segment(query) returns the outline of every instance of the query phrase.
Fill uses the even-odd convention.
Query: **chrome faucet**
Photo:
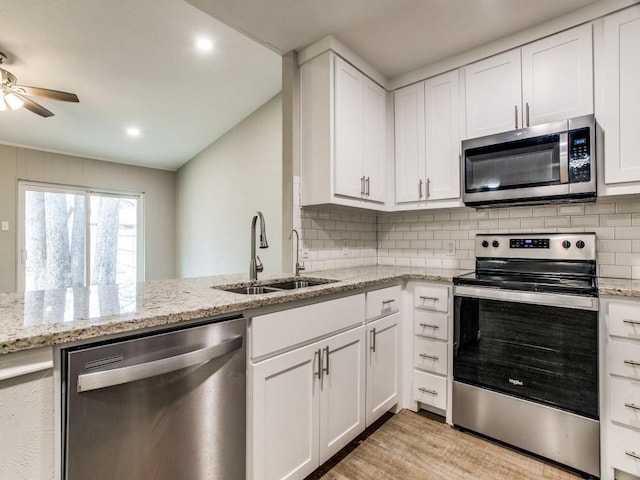
[[[293,229],[289,235],[289,239],[293,239],[292,238],[294,232],[296,235],[296,257],[295,272],[295,276],[299,276],[300,275],[300,271],[305,270],[304,264],[301,266],[299,262],[299,234],[297,230]]]
[[[262,272],[264,268],[259,256],[256,255],[256,223],[259,217],[260,223],[260,249],[268,248],[268,244],[266,234],[265,223],[263,215],[259,210],[252,216],[251,229],[251,256],[249,273],[250,281],[256,281],[258,272]]]

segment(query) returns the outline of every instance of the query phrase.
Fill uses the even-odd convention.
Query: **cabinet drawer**
[[[609,457],[611,461],[611,466],[630,474],[640,476],[640,432],[638,431],[615,425],[609,425]]]
[[[442,410],[446,410],[446,378],[437,376],[422,372],[414,371],[413,376],[413,392],[414,400],[429,405],[433,406]]]
[[[427,310],[417,309],[414,312],[414,334],[426,337],[435,338],[443,340],[447,340],[448,336],[448,317],[446,313],[435,312]]]
[[[285,350],[290,350],[320,337],[363,323],[365,308],[364,294],[361,294],[290,309],[254,317],[250,323],[250,349],[252,358],[259,358],[272,353]]]
[[[610,378],[610,412],[611,420],[618,422],[631,427],[640,428],[640,382],[628,379],[614,378]]]
[[[399,285],[372,291],[366,293],[366,319],[369,320],[392,314],[400,310],[401,304],[401,289]]]
[[[420,337],[414,337],[414,367],[443,375],[447,375],[447,343]]]
[[[449,289],[445,286],[416,286],[415,291],[414,304],[416,308],[419,308],[444,312],[448,312],[448,303]]]
[[[610,339],[607,347],[608,353],[609,369],[610,373],[638,380],[640,380],[640,343],[635,343]]]
[[[640,303],[613,302],[609,303],[608,328],[609,335],[628,337],[629,338],[640,339]]]

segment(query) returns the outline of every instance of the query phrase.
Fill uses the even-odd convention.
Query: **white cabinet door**
[[[521,64],[520,49],[515,49],[472,64],[465,68],[466,118],[466,134],[463,138],[473,138],[511,130],[522,127],[521,88]]]
[[[454,71],[426,80],[425,86],[426,138],[426,186],[425,193],[427,201],[455,198],[460,197],[460,159],[459,108],[459,92],[458,71]]]
[[[366,413],[366,423],[367,427],[398,402],[398,350],[400,313],[395,313],[367,325],[367,352]]]
[[[425,100],[424,81],[398,90],[394,93],[395,123],[395,194],[396,202],[414,202],[423,199],[424,182],[425,134]]]
[[[363,106],[364,110],[363,125],[363,173],[365,177],[365,194],[367,200],[384,202],[386,198],[386,122],[386,93],[384,89],[365,77],[363,89]]]
[[[359,198],[364,194],[363,169],[363,108],[364,104],[363,100],[364,90],[363,86],[365,78],[360,72],[339,57],[335,57],[335,97],[334,106],[335,112],[334,121],[335,149],[334,182],[335,194]]]
[[[592,24],[584,25],[543,39],[522,47],[522,83],[524,118],[524,126],[530,126],[557,121],[593,113],[593,75],[592,46]]]
[[[346,445],[365,429],[365,350],[364,327],[360,327],[338,335],[319,343],[322,349],[323,358],[320,400],[320,465]]]
[[[54,478],[54,433],[55,427],[53,361],[51,347],[8,354],[0,356],[0,479],[24,479],[45,480]]]
[[[640,117],[638,113],[640,101],[640,6],[636,5],[604,18],[604,39],[601,69],[603,82],[603,95],[602,110],[598,119],[606,135],[604,158],[604,179],[606,184],[640,181],[640,157],[637,150],[637,137],[640,130]]]
[[[256,364],[252,368],[252,387],[253,397],[250,401],[252,412],[250,437],[252,442],[252,461],[249,478],[257,480],[302,479],[319,467],[319,446],[318,439],[319,417],[319,386],[317,374],[320,367],[319,348],[318,344],[312,344]]]

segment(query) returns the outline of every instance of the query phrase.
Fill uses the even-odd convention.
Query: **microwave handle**
[[[569,184],[569,175],[568,144],[568,132],[564,132],[560,134],[559,149],[559,156],[560,178],[560,184]]]

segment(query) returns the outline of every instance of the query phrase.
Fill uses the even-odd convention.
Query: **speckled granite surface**
[[[600,296],[601,295],[625,296],[630,297],[640,297],[640,280],[619,279],[607,278],[598,278],[598,288]]]
[[[221,315],[242,312],[255,308],[311,298],[408,279],[438,281],[450,281],[453,277],[468,272],[459,270],[432,269],[401,267],[373,266],[311,273],[308,277],[331,279],[338,282],[309,288],[257,295],[244,295],[222,291],[211,287],[217,285],[239,284],[248,280],[246,275],[219,276],[190,279],[154,281],[137,284],[28,292],[24,294],[0,294],[0,354],[44,346],[86,340],[105,335],[125,333],[144,328],[156,327]],[[260,275],[261,281],[277,278],[291,278],[289,274],[269,275]]]

